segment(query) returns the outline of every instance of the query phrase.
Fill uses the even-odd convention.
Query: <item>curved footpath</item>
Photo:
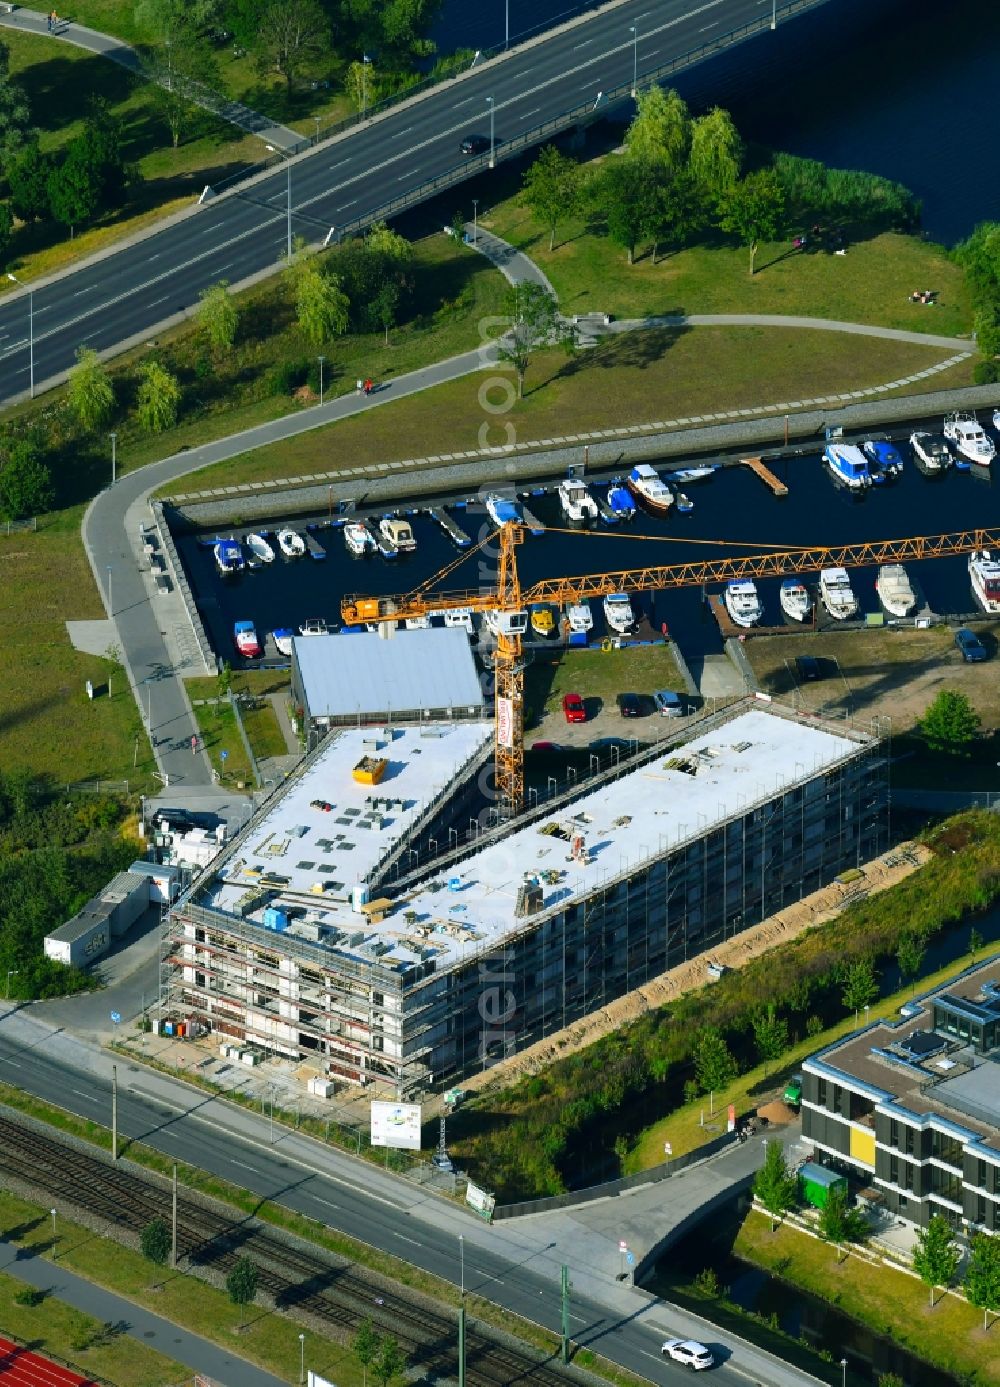
[[[49,27],[46,15],[31,9],[14,8],[10,11],[0,10],[0,26],[44,37],[64,40],[93,54],[107,58],[141,78],[148,78],[137,51],[116,37],[103,34],[69,20],[57,19],[53,27]],[[244,131],[255,134],[267,142],[286,151],[297,149],[307,141],[306,137],[273,121],[238,102],[221,98],[206,88],[203,95],[196,84],[189,87],[188,95],[191,101]]]
[[[204,753],[192,754],[191,746],[198,729],[183,683],[185,677],[214,672],[204,667],[182,600],[177,594],[154,595],[152,576],[143,566],[140,526],[148,519],[148,496],[169,482],[210,465],[356,415],[401,398],[496,365],[495,343],[397,377],[368,398],[351,394],[175,455],[131,473],[95,497],[86,511],[82,528],[84,545],[113,628],[101,649],[118,644],[163,777],[172,785],[209,787],[213,781],[211,764]],[[737,422],[821,406],[837,407],[923,380],[970,354],[954,339],[822,319],[759,315],[692,315],[686,318],[647,318],[613,323],[594,331],[623,332],[666,325],[795,327],[884,337],[939,348],[960,348],[954,357],[904,379],[864,391],[760,406],[612,431],[616,437],[721,421]],[[552,290],[547,278],[530,259],[504,241],[480,230],[473,248],[489,258],[511,283],[532,281]],[[488,461],[506,453],[505,449],[467,451],[462,458]],[[573,436],[574,447],[608,437],[603,431]],[[554,447],[570,440],[552,438],[543,442]]]

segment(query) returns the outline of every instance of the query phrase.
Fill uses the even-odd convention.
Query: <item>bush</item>
[[[27,1286],[15,1294],[14,1299],[15,1304],[30,1308],[35,1308],[45,1300],[45,1292],[37,1287]]]
[[[993,359],[983,359],[976,362],[973,373],[974,383],[978,385],[994,384],[1000,381],[1000,362]]]
[[[140,1244],[143,1255],[149,1260],[158,1265],[165,1264],[170,1253],[172,1244],[171,1230],[162,1218],[157,1217],[150,1221],[142,1230],[140,1237]]]
[[[290,395],[308,381],[311,366],[314,364],[309,357],[282,362],[272,371],[269,382],[271,394]]]

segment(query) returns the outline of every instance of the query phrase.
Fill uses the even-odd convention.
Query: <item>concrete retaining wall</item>
[[[204,627],[192,592],[175,546],[170,525],[165,517],[163,503],[151,498],[150,505],[154,526],[159,536],[163,551],[166,557],[174,584],[183,601],[207,674],[215,674],[218,669],[217,659]]]

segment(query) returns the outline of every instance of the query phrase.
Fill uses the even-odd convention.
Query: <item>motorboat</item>
[[[299,635],[303,637],[324,636],[330,634],[330,629],[325,619],[319,618],[311,618],[304,621],[299,628]]]
[[[875,585],[880,600],[891,617],[904,618],[910,615],[916,608],[916,599],[911,583],[902,565],[896,564],[880,566]]]
[[[583,482],[573,478],[568,478],[559,483],[557,493],[563,513],[568,521],[577,524],[585,524],[598,519],[598,506]]]
[[[627,593],[620,592],[606,595],[602,603],[605,620],[609,629],[619,635],[629,633],[635,624],[635,618],[630,598]]]
[[[571,633],[588,633],[593,627],[593,614],[589,602],[583,602],[567,606],[565,616]]]
[[[990,466],[996,454],[995,444],[986,434],[975,415],[970,413],[956,412],[946,416],[943,427],[944,436],[954,447],[957,453],[972,463],[984,466]]]
[[[971,586],[975,597],[986,612],[991,614],[1000,613],[1000,560],[988,550],[972,551],[968,560],[968,568]]]
[[[872,480],[867,461],[861,449],[854,445],[838,443],[828,443],[823,452],[823,459],[837,481],[845,485],[852,490],[861,491],[871,486]]]
[[[260,531],[247,534],[244,541],[249,561],[255,561],[255,566],[265,565],[273,562],[275,557],[274,550],[267,538]]]
[[[654,514],[666,514],[674,503],[674,494],[653,467],[647,464],[639,464],[633,467],[626,480],[626,486],[636,500]]]
[[[241,572],[244,566],[244,560],[241,544],[234,538],[217,538],[213,545],[213,552],[216,564],[222,576],[229,576]]]
[[[994,430],[1000,431],[1000,409],[994,409],[992,416],[992,423]]]
[[[305,557],[306,547],[303,537],[294,530],[286,528],[278,531],[276,537],[279,549],[283,557],[290,559]]]
[[[490,494],[485,497],[484,503],[489,516],[497,526],[512,522],[518,522],[522,520],[522,513],[516,501],[505,498],[495,494]]]
[[[621,520],[633,519],[636,512],[636,506],[630,491],[619,483],[614,483],[609,489],[607,495],[608,508],[614,516]]]
[[[694,508],[694,502],[683,492],[676,493],[676,509],[678,513],[684,514],[691,513]]]
[[[903,470],[903,460],[896,446],[888,440],[873,439],[864,441],[862,448],[867,460],[873,484],[877,485],[898,478]]]
[[[291,657],[292,651],[292,641],[296,633],[292,628],[278,628],[272,632],[273,639],[277,650],[279,654],[285,657]]]
[[[532,629],[537,635],[546,638],[552,637],[556,631],[556,621],[551,607],[544,604],[532,605],[530,612],[530,621]]]
[[[680,482],[689,484],[708,479],[718,470],[718,464],[714,465],[706,465],[680,469],[673,471],[669,474],[672,481]]]
[[[754,582],[748,579],[728,581],[724,594],[725,605],[732,622],[743,628],[749,628],[757,624],[763,616],[763,608]]]
[[[234,640],[237,651],[243,657],[253,659],[259,657],[262,653],[253,621],[247,620],[238,620],[234,626]]]
[[[464,629],[470,636],[474,634],[473,614],[471,608],[457,608],[443,611],[444,628]]]
[[[421,615],[407,618],[403,621],[405,630],[425,630],[431,628],[431,620],[429,615]]]
[[[821,570],[820,581],[820,594],[823,605],[831,617],[837,620],[846,620],[856,616],[858,605],[846,569],[842,567],[832,567]]]
[[[946,441],[942,436],[923,431],[916,431],[910,435],[909,441],[917,467],[926,474],[940,474],[952,466],[954,459]]]
[[[366,526],[359,522],[348,522],[344,527],[343,534],[346,547],[353,555],[361,557],[375,551],[377,547],[374,538]]]
[[[789,619],[801,623],[809,618],[812,608],[812,599],[807,588],[799,579],[790,578],[782,581],[779,593],[779,599],[782,610]]]
[[[375,528],[373,523],[369,523],[367,528],[372,541],[381,557],[387,560],[392,560],[398,557],[399,551],[390,538],[382,531],[381,527]]]
[[[410,552],[416,549],[416,542],[411,525],[408,521],[386,516],[379,521],[379,530],[382,536],[399,552]]]

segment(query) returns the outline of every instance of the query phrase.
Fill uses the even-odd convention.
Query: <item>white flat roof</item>
[[[294,638],[293,647],[310,716],[352,718],[405,712],[454,709],[474,715],[483,712],[485,697],[467,633],[461,628],[433,628],[397,631],[385,638],[374,632]]]

